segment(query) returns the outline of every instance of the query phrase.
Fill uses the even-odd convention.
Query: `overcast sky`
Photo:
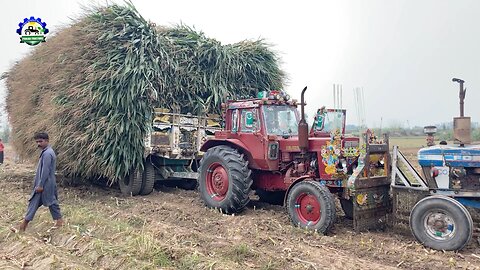
[[[480,1],[470,0],[387,1],[383,0],[369,1],[255,1],[251,0],[235,1],[157,1],[133,0],[134,4],[144,17],[158,24],[169,25],[183,22],[226,44],[248,39],[262,38],[272,44],[281,57],[283,69],[287,72],[289,79],[286,89],[294,98],[299,98],[302,87],[307,86],[307,111],[310,115],[321,105],[333,106],[332,87],[334,83],[343,85],[343,106],[348,110],[347,121],[353,124],[358,123],[353,95],[353,87],[364,87],[366,119],[369,125],[378,127],[383,118],[382,125],[401,124],[405,126],[425,125],[449,121],[459,114],[458,95],[458,85],[451,82],[452,76],[465,79],[467,89],[465,114],[472,117],[472,121],[480,121],[480,106],[475,105],[480,99],[480,37],[478,33],[480,22]],[[36,1],[2,1],[0,13],[0,34],[2,38],[0,57],[0,74],[33,48],[25,44],[20,44],[16,30],[20,21],[29,16],[41,17],[47,24],[51,35],[81,13],[81,4],[88,5],[90,1],[72,1],[50,0]],[[4,99],[5,88],[1,85],[0,90]]]

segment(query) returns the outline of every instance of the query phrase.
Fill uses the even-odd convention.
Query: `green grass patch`
[[[235,246],[228,252],[227,256],[234,261],[238,263],[241,263],[248,259],[256,256],[256,255],[253,251],[247,244],[243,243],[240,244]]]
[[[200,264],[201,260],[199,255],[195,253],[194,254],[188,255],[185,256],[181,258],[178,265],[178,269],[183,270],[191,270],[198,269],[198,265]]]
[[[390,144],[391,146],[396,145],[400,147],[400,149],[415,148],[421,148],[421,147],[426,145],[426,138],[421,136],[416,136],[414,137],[392,137],[388,140],[390,140]]]
[[[272,260],[269,260],[269,261],[262,265],[259,269],[262,270],[273,270],[282,269],[277,263]]]

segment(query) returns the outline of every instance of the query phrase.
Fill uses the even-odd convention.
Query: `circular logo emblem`
[[[32,16],[33,17],[27,18],[18,24],[19,28],[15,31],[20,35],[20,43],[25,43],[31,46],[33,46],[45,41],[45,35],[50,31],[46,27],[46,23],[41,20],[40,18],[36,18]]]

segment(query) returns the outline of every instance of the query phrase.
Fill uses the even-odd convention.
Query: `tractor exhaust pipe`
[[[460,88],[459,92],[460,106],[460,117],[454,117],[454,142],[462,146],[466,144],[471,144],[471,117],[464,117],[464,102],[466,91],[464,87],[464,80],[457,78],[453,78],[452,81],[459,83]]]
[[[459,93],[460,105],[460,117],[464,117],[464,102],[466,91],[466,90],[463,86],[463,85],[465,81],[461,79],[455,78],[453,78],[452,81],[454,82],[458,82],[460,87]]]
[[[304,113],[305,102],[304,95],[307,88],[306,86],[302,91],[301,96],[301,119],[298,126],[298,133],[299,147],[301,151],[302,154],[306,154],[308,147],[308,125],[305,118],[305,111]]]

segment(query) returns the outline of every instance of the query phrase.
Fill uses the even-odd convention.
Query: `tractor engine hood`
[[[445,161],[446,165],[453,167],[480,167],[480,145],[473,145],[461,147],[462,146],[446,145],[437,145],[432,147],[423,148],[418,151],[418,161],[421,166],[443,166]]]
[[[298,136],[293,136],[288,138],[278,138],[279,146],[279,150],[283,152],[301,152],[298,143]],[[330,137],[308,137],[308,151],[313,152],[321,151],[322,147],[327,144],[327,142],[331,141]],[[358,147],[359,143],[359,138],[355,137],[347,137],[343,139],[343,147]]]
[[[288,138],[279,138],[278,140],[279,146],[279,150],[283,152],[300,152],[300,149],[298,143],[298,137],[296,136],[292,136]]]

